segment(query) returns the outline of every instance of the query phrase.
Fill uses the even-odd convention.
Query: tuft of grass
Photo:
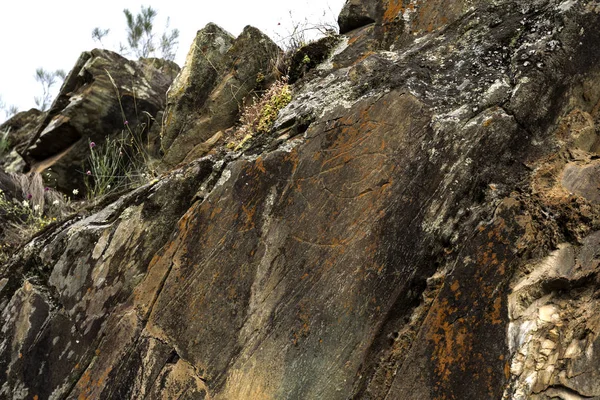
[[[145,122],[139,122],[133,126],[129,122],[122,103],[119,88],[110,73],[106,71],[113,87],[120,107],[124,127],[119,138],[107,138],[101,145],[97,145],[93,142],[89,142],[90,154],[84,165],[86,190],[88,199],[93,200],[108,194],[138,186],[156,177],[159,173],[153,169],[152,159],[149,153],[150,146],[147,142],[147,134],[146,129],[155,120],[148,112],[143,112],[142,119],[137,113],[137,105],[135,105],[136,115],[136,121],[143,121],[145,117]],[[133,93],[135,103],[135,89]]]
[[[86,172],[85,183],[87,191],[87,195],[90,200],[100,197],[109,193],[120,189],[127,185],[127,168],[123,151],[123,143],[118,140],[108,138],[101,146],[97,146],[94,142],[89,142],[90,155],[88,157],[88,162],[89,168]]]
[[[0,242],[0,264],[9,258],[11,253],[35,233],[49,225],[67,216],[72,210],[70,199],[52,189],[44,187],[42,178],[38,173],[28,175],[20,174],[2,174],[2,186],[11,189],[4,190],[0,189]]]
[[[256,135],[266,134],[270,132],[276,120],[280,110],[290,103],[292,96],[291,89],[285,77],[274,82],[260,97],[254,99],[252,103],[244,107],[240,120],[241,125],[237,130],[235,137],[242,138],[239,142],[233,141],[227,145],[236,151],[242,148]]]
[[[296,19],[291,11],[289,13],[289,24],[284,24],[288,27],[285,32],[273,32],[273,36],[276,43],[283,49],[283,53],[278,56],[274,66],[281,74],[285,76],[289,75],[292,59],[299,49],[321,38],[338,35],[337,14],[328,6],[323,11],[322,17],[317,21],[309,21],[306,17],[302,20]],[[304,63],[310,63],[309,59]]]

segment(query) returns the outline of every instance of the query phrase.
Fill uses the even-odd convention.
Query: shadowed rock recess
[[[215,140],[194,159],[188,152],[234,124],[240,110],[229,100],[246,98],[259,80],[254,75],[268,76],[280,49],[252,27],[236,39],[212,24],[201,30],[185,65],[169,91],[161,132],[168,173],[92,212],[86,209],[36,235],[0,268],[0,398],[21,399],[600,399],[600,29],[599,1],[349,0],[339,16],[341,32],[326,58],[292,85],[292,101],[281,111],[270,133],[253,138],[243,151],[233,151]],[[42,154],[43,132],[29,157]],[[252,66],[246,60],[258,53],[266,57]]]

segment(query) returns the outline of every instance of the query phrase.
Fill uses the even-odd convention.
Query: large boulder
[[[193,124],[212,91],[217,84],[217,80],[224,70],[226,54],[230,49],[235,38],[217,25],[209,23],[206,27],[199,31],[188,53],[186,61],[179,74],[175,79],[167,94],[167,106],[162,129],[162,146],[168,150],[181,132]]]
[[[89,141],[100,145],[109,137],[118,138],[126,129],[130,129],[142,137],[146,135],[155,115],[165,107],[165,94],[179,68],[174,63],[159,63],[153,59],[143,59],[139,61],[131,61],[111,51],[96,49],[82,54],[63,84],[58,95],[32,139],[24,154],[31,170],[50,176],[47,180],[48,184],[65,192],[70,192],[74,189],[83,190],[84,164],[89,154]]]
[[[344,34],[353,30],[375,22],[378,16],[377,7],[380,3],[376,1],[347,0],[338,17],[339,33]]]
[[[189,154],[197,157],[199,153],[195,149],[217,133],[230,127],[238,121],[243,104],[249,100],[255,90],[263,87],[265,83],[271,82],[277,59],[281,55],[281,51],[273,41],[257,29],[248,25],[236,39],[214,24],[208,24],[203,30],[199,31],[187,57],[186,64],[168,92],[168,105],[163,118],[162,145],[165,153],[163,163],[168,167],[184,161]]]
[[[274,127],[240,152],[216,146],[211,154],[185,165],[116,200],[84,211],[38,235],[0,269],[0,396],[16,398],[117,399],[203,398],[218,399],[547,399],[600,398],[600,332],[599,305],[600,201],[598,196],[600,92],[600,36],[600,6],[586,1],[536,0],[528,3],[500,0],[492,4],[381,0],[376,10],[422,7],[418,20],[438,22],[409,39],[404,29],[381,35],[379,19],[344,35],[328,58],[296,83],[292,101],[281,111]],[[228,73],[214,87],[231,82]]]

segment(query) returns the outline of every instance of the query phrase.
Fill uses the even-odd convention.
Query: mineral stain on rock
[[[600,100],[600,43],[598,6],[589,1],[535,0],[527,3],[508,1],[348,0],[339,17],[341,34],[299,50],[295,63],[291,102],[281,110],[272,129],[241,149],[226,148],[226,141],[241,113],[229,102],[228,87],[240,87],[239,99],[252,97],[262,76],[266,84],[278,78],[271,65],[281,52],[265,35],[250,26],[236,39],[212,23],[199,32],[184,67],[175,79],[164,68],[146,91],[149,113],[164,112],[159,133],[164,174],[152,182],[80,212],[36,235],[0,267],[0,397],[14,399],[160,399],[565,399],[600,398],[598,370],[598,280],[600,244],[600,203],[598,171]],[[60,165],[76,158],[78,142],[95,134],[87,128],[96,117],[77,114],[104,91],[89,59],[109,60],[129,73],[137,67],[108,52],[96,50],[81,57],[73,94],[64,93],[45,117],[32,113],[14,121],[20,152],[31,166]],[[25,126],[37,123],[34,137],[26,144]],[[306,55],[316,54],[312,65],[301,65]],[[98,117],[104,125],[111,121],[110,113]],[[49,140],[62,131],[61,141]]]

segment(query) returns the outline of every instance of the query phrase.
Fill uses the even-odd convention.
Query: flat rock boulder
[[[219,131],[229,128],[239,120],[240,112],[245,101],[250,101],[253,91],[261,89],[267,83],[271,82],[277,60],[282,52],[271,39],[254,27],[247,26],[236,39],[214,24],[209,24],[199,32],[188,54],[186,64],[170,89],[168,95],[168,105],[163,118],[162,145],[165,154],[162,162],[168,167],[184,161],[189,154],[199,154],[194,148],[201,145]]]
[[[100,146],[107,137],[117,138],[128,128],[140,135],[145,135],[153,122],[153,117],[165,107],[165,94],[173,79],[178,67],[172,63],[159,63],[151,59],[143,59],[139,61],[131,61],[111,51],[96,49],[82,54],[63,84],[59,93],[43,121],[35,133],[24,153],[31,170],[49,174],[48,184],[70,194],[73,189],[83,190],[84,164],[89,154],[89,143],[94,142]]]

